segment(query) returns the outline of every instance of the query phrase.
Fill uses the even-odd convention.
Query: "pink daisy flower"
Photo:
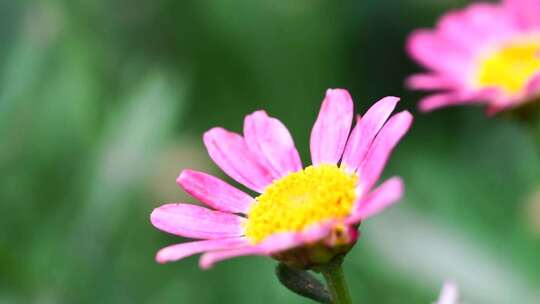
[[[176,182],[188,193],[209,207],[181,203],[161,205],[151,213],[151,222],[157,229],[180,236],[198,240],[174,245],[161,249],[155,259],[161,263],[175,261],[197,253],[203,253],[199,265],[205,269],[222,260],[243,255],[262,255],[306,267],[328,262],[335,255],[349,250],[358,238],[357,227],[361,221],[377,213],[400,199],[403,191],[402,180],[397,177],[391,178],[373,190],[393,149],[411,126],[412,115],[404,110],[388,119],[399,99],[395,97],[384,98],[371,107],[361,119],[359,115],[354,129],[350,131],[353,118],[353,101],[348,92],[342,89],[329,89],[326,93],[320,112],[311,133],[310,145],[312,165],[304,168],[290,133],[278,119],[269,116],[263,111],[257,111],[245,117],[243,136],[218,127],[204,133],[204,142],[211,158],[231,178],[258,194],[252,196],[211,175],[191,170],[183,170]]]
[[[497,4],[485,3],[474,3],[463,9],[449,12],[440,19],[435,29],[421,29],[412,33],[407,42],[407,48],[412,58],[428,69],[428,72],[414,75],[408,79],[408,86],[413,89],[434,90],[438,92],[421,100],[419,106],[422,111],[429,111],[442,107],[461,104],[478,103],[487,104],[487,111],[491,114],[521,105],[537,98],[540,92],[540,0],[507,0]]]

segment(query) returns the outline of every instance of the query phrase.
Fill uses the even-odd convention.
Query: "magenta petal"
[[[208,240],[189,242],[169,246],[159,250],[156,256],[156,261],[160,263],[164,263],[176,261],[195,254],[203,252],[236,248],[240,246],[244,246],[248,243],[245,238],[226,238],[224,239]]]
[[[526,91],[527,95],[532,96],[533,96],[539,93],[540,89],[540,72],[537,72],[536,74],[532,76],[528,83],[526,87]]]
[[[202,268],[208,268],[220,261],[240,256],[253,255],[261,255],[266,256],[306,244],[312,244],[324,238],[330,233],[333,222],[327,222],[314,225],[302,232],[281,233],[270,236],[261,243],[257,245],[253,245],[229,250],[209,252],[205,254],[201,257],[200,264]]]
[[[375,137],[386,121],[394,109],[400,98],[395,97],[385,97],[373,105],[357,123],[352,132],[346,146],[342,161],[342,164],[345,164],[348,169],[352,170],[356,170],[365,156]]]
[[[314,165],[325,163],[336,164],[340,160],[350,131],[353,115],[353,102],[351,97],[347,91],[343,89],[329,89],[326,93],[325,99],[324,99],[317,119],[311,133],[310,146],[312,161]]]
[[[440,93],[438,94],[434,94],[426,97],[419,101],[419,107],[420,111],[425,112],[429,112],[437,109],[443,107],[465,103],[470,101],[466,99],[458,99],[456,93]]]
[[[470,32],[475,33],[476,39],[478,41],[485,45],[486,42],[498,41],[515,34],[518,29],[518,22],[510,11],[501,5],[486,3],[473,3],[463,10],[463,16],[464,18],[462,22],[466,24]]]
[[[446,74],[456,78],[462,77],[470,68],[472,63],[472,59],[468,52],[455,47],[455,44],[440,37],[435,31],[422,29],[414,31],[409,37],[407,43],[407,49],[411,57],[425,66],[432,69],[437,72]]]
[[[441,17],[437,25],[438,34],[446,39],[445,40],[455,44],[455,47],[467,51],[472,55],[474,54],[479,43],[478,34],[470,30],[470,25],[464,12],[460,10],[451,11]]]
[[[443,89],[445,90],[455,88],[457,85],[456,81],[449,78],[445,76],[438,74],[416,74],[409,77],[406,81],[409,88],[415,90],[434,90]]]
[[[451,281],[446,281],[448,282],[445,282],[440,294],[439,298],[435,304],[459,304],[459,290],[455,282]]]
[[[360,193],[362,194],[367,193],[376,182],[380,176],[393,149],[408,130],[413,120],[412,115],[407,111],[403,111],[391,117],[376,137],[364,160],[358,170],[358,175],[360,176],[359,185]]]
[[[484,103],[489,100],[492,100],[500,98],[500,92],[495,88],[488,88],[480,90],[472,90],[459,91],[435,94],[426,97],[420,101],[419,105],[420,111],[426,112],[434,110],[442,107],[458,105],[463,104],[479,104]]]
[[[241,256],[252,255],[268,255],[262,249],[256,246],[248,245],[249,246],[229,250],[209,252],[202,255],[199,264],[201,268],[206,269],[210,268],[216,263],[228,259]]]
[[[252,153],[247,146],[243,138],[239,135],[221,128],[213,128],[205,133],[203,139],[210,156],[221,169],[232,178],[249,188],[258,192],[262,192],[266,186],[270,184],[273,180],[272,174],[258,160]]]
[[[259,159],[259,161],[272,171],[273,177],[277,179],[286,175],[291,172],[295,172],[301,169],[302,165],[299,154],[296,149],[294,142],[287,128],[277,119],[268,116],[265,111],[256,111],[250,115],[246,116],[244,124],[244,134],[246,142],[249,147]]]
[[[254,200],[252,197],[223,181],[215,177],[202,172],[190,170],[183,170],[176,182],[189,194],[211,207],[220,211],[236,213],[246,213],[249,207]]]
[[[504,8],[500,5],[485,3],[474,3],[463,9],[449,12],[439,19],[435,33],[439,39],[448,42],[446,48],[452,48],[456,50],[465,50],[470,56],[473,59],[482,48],[491,44],[503,40],[517,31],[517,23],[514,17],[509,10]]]
[[[366,219],[380,212],[400,200],[403,194],[404,189],[402,180],[398,177],[393,177],[383,183],[373,191],[364,197],[360,199],[352,215],[345,221],[349,224],[354,224]]]
[[[475,100],[476,96],[472,95],[464,96],[456,92],[450,93],[444,93],[434,94],[426,97],[422,99],[419,103],[419,107],[420,111],[425,112],[429,112],[437,109],[443,107],[458,105],[468,103],[472,103],[477,104],[483,102],[480,100]]]
[[[536,0],[505,0],[504,3],[514,15],[515,20],[520,24],[518,25],[524,29],[536,28],[540,27],[540,1]]]
[[[271,254],[286,250],[306,244],[312,244],[326,237],[330,233],[334,222],[327,222],[315,224],[301,232],[288,232],[271,235],[260,244],[257,246],[259,247],[269,254]]]
[[[245,218],[233,214],[216,211],[190,204],[167,204],[154,209],[151,215],[151,222],[156,228],[169,233],[189,238],[208,239],[214,239],[243,236],[243,231],[242,225],[245,220]]]

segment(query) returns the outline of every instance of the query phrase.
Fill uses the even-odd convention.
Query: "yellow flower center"
[[[483,87],[496,87],[500,88],[506,93],[510,95],[519,94],[526,86],[532,76],[540,70],[540,39],[522,39],[518,41],[509,42],[496,51],[483,58],[479,66],[478,75],[478,84]]]
[[[253,243],[258,243],[274,233],[301,231],[313,224],[332,219],[342,219],[349,215],[356,197],[355,187],[357,182],[356,174],[349,173],[335,165],[330,165],[311,166],[275,181],[258,197],[248,212],[247,220],[244,227],[245,236]]]

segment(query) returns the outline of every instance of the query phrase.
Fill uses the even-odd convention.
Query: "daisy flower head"
[[[492,114],[519,106],[537,99],[540,93],[540,0],[506,0],[498,3],[474,3],[461,10],[450,11],[440,18],[434,29],[420,29],[412,33],[407,42],[407,49],[412,58],[429,71],[411,76],[407,81],[408,87],[415,89],[437,91],[421,100],[419,106],[422,111],[428,111],[447,106],[462,104],[482,103],[487,105],[487,113]]]
[[[151,223],[160,230],[180,236],[197,240],[174,245],[161,249],[155,259],[161,263],[175,261],[201,252],[200,266],[205,269],[222,260],[243,255],[266,255],[297,267],[307,268],[326,263],[336,255],[346,253],[357,240],[359,223],[399,200],[402,196],[403,186],[400,178],[394,177],[374,188],[393,149],[412,124],[412,115],[406,111],[390,116],[399,99],[395,97],[383,98],[371,107],[362,118],[357,115],[355,127],[351,130],[354,115],[352,98],[345,89],[328,89],[311,133],[310,144],[312,164],[304,168],[290,133],[278,119],[271,117],[264,111],[257,111],[245,117],[242,135],[217,127],[205,132],[203,139],[211,159],[231,178],[257,194],[251,195],[209,174],[192,170],[183,170],[176,181],[186,192],[210,208],[185,203],[165,204],[155,209],[151,215]]]

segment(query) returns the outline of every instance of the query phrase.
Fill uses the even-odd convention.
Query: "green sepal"
[[[276,274],[282,285],[283,285],[295,293],[304,297],[309,298],[320,303],[331,303],[331,296],[326,287],[314,276],[308,271],[300,270],[292,268],[283,263],[279,263],[276,269]]]

